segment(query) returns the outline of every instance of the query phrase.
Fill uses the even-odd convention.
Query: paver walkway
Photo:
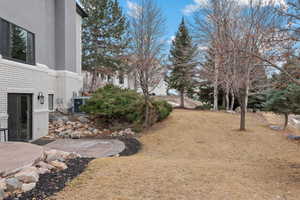
[[[126,157],[97,159],[91,162],[86,171],[73,181],[61,192],[51,199],[64,200],[178,200],[300,200],[300,149],[299,144],[289,141],[279,132],[270,130],[264,120],[256,114],[249,114],[247,118],[248,132],[241,132],[237,131],[239,124],[239,116],[230,114],[209,112],[175,110],[171,116],[162,123],[155,126],[140,139],[143,144],[143,150],[134,156]]]
[[[68,152],[75,152],[81,155],[81,156],[90,157],[100,158],[103,157],[107,157],[115,155],[121,152],[125,149],[125,144],[122,142],[118,140],[114,140],[92,139],[78,139],[74,140],[70,139],[59,139],[57,140],[46,145],[45,144],[45,148],[55,149]]]
[[[19,169],[27,166],[31,166],[36,160],[40,159],[43,155],[43,148],[39,146],[27,143],[17,142],[6,142],[4,143],[0,143],[0,174],[3,173],[5,174],[13,172]]]

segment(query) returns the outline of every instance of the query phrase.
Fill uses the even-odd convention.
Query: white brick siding
[[[54,94],[54,108],[58,107],[56,99],[60,99],[61,104],[59,104],[60,108],[65,109],[69,108],[72,104],[71,100],[74,92],[79,92],[82,88],[83,81],[81,75],[73,72],[65,71],[57,71],[50,69],[46,66],[39,64],[33,66],[3,59],[0,54],[0,123],[1,127],[7,127],[7,121],[8,117],[7,112],[7,93],[24,93],[33,94],[33,140],[48,134],[48,94]],[[41,105],[37,98],[39,92],[42,92],[45,97],[45,103]]]

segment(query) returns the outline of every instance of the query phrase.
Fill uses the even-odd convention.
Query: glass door
[[[8,94],[8,113],[9,117],[8,121],[9,137],[9,141],[28,141],[32,139],[32,95],[30,94]]]

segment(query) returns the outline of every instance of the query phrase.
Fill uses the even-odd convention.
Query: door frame
[[[15,132],[16,130],[16,135],[13,137],[17,137],[15,138],[9,137],[10,134],[8,134],[8,140],[11,141],[20,141],[27,142],[33,139],[33,95],[34,97],[33,93],[7,93],[7,103],[8,123],[8,130],[10,127],[10,119],[11,121],[9,114],[10,114],[9,109],[10,109],[9,105],[9,101],[10,95],[15,95],[17,105],[15,106],[17,107],[16,112],[18,112],[18,117],[20,117],[21,111],[21,98],[22,96],[26,96],[27,98],[27,104],[28,108],[27,119],[27,131],[26,138],[17,138],[18,136],[20,137],[21,135],[21,124],[20,122],[16,122],[18,123]],[[20,118],[18,119],[14,119],[16,120],[20,120]]]

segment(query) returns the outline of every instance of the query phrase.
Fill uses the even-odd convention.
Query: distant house
[[[137,76],[133,73],[124,73],[126,74],[115,72],[117,73],[102,72],[98,72],[94,78],[93,75],[93,74],[87,71],[83,71],[84,83],[84,90],[86,91],[95,90],[104,86],[108,84],[112,84],[119,87],[124,88],[135,90],[141,93],[142,91],[138,83]],[[150,88],[150,92],[152,95],[159,96],[166,96],[167,94],[167,86],[165,81],[164,80],[164,74],[162,73],[158,79],[159,83],[155,84],[155,87]],[[92,84],[93,80],[94,79],[95,83]],[[92,89],[91,85],[93,85]]]
[[[77,4],[75,0],[0,0],[0,127],[9,129],[9,140],[14,141],[29,141],[47,135],[48,131],[48,123],[49,113],[57,108],[67,110],[72,106],[72,97],[80,92],[83,86],[83,79],[81,71],[81,22],[82,18],[87,16],[81,7]]]

